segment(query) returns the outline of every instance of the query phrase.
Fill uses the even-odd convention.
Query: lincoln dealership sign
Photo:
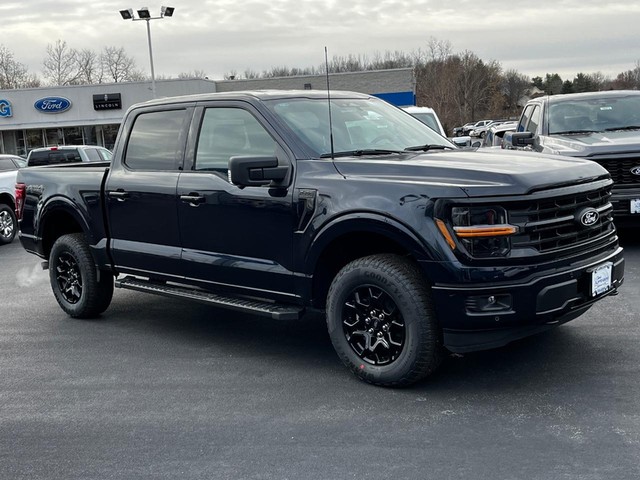
[[[34,107],[38,110],[44,113],[61,113],[67,110],[71,107],[71,101],[66,98],[62,97],[46,97],[35,101]]]

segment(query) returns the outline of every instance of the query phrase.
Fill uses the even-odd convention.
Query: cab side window
[[[517,132],[521,132],[525,131],[525,128],[531,116],[534,106],[532,105],[528,105],[524,110],[519,122],[517,126]]]
[[[177,170],[180,163],[180,153],[183,149],[181,140],[186,117],[186,109],[142,113],[136,119],[131,131],[126,150],[124,162],[127,167],[138,170]]]
[[[226,175],[230,158],[234,156],[271,156],[275,155],[277,143],[253,115],[247,111],[239,108],[223,107],[206,108],[204,115],[197,142],[194,170],[201,170],[218,171]]]
[[[541,117],[541,108],[536,105],[533,110],[530,118],[528,123],[524,130],[535,134],[537,131],[540,123]]]

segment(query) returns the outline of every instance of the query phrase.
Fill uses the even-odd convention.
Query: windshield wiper
[[[634,125],[632,126],[618,127],[610,128],[606,128],[605,131],[614,131],[631,130],[635,130],[640,129],[640,126],[636,126]]]
[[[395,150],[377,149],[358,149],[360,150],[343,151],[339,152],[335,152],[333,155],[334,157],[357,156],[376,155],[397,154],[405,153],[402,151]],[[321,155],[320,154],[320,158],[332,158],[332,153],[326,153]]]
[[[439,149],[438,150],[450,149],[454,150],[455,148],[450,146],[438,144],[427,144],[423,145],[415,146],[405,148],[404,150],[407,151],[426,151]]]

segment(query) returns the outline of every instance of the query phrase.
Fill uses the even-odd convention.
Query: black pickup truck
[[[505,133],[505,147],[510,148],[522,148],[543,153],[583,158],[597,162],[609,171],[614,182],[611,201],[614,209],[615,225],[640,226],[640,91],[603,91],[538,97],[529,101],[523,110],[515,133]]]
[[[378,385],[403,386],[425,377],[437,367],[443,351],[462,352],[492,348],[574,319],[600,299],[616,293],[624,278],[623,254],[612,219],[611,177],[603,167],[589,161],[505,150],[485,152],[462,151],[409,114],[371,96],[345,92],[302,92],[265,91],[211,94],[163,99],[135,105],[125,115],[111,162],[27,168],[19,173],[16,193],[21,242],[27,250],[47,260],[53,292],[62,309],[75,318],[95,317],[108,308],[114,286],[203,302],[284,320],[298,319],[307,309],[325,310],[330,337],[340,358],[359,378]]]

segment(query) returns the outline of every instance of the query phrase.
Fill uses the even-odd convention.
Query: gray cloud
[[[203,70],[213,78],[221,78],[223,73],[233,70],[241,72],[248,68],[259,72],[274,66],[307,67],[322,64],[324,46],[328,46],[330,55],[364,54],[371,56],[377,51],[413,51],[426,45],[430,37],[450,41],[455,51],[471,50],[485,60],[498,60],[506,68],[513,68],[532,76],[556,71],[567,79],[576,73],[601,71],[609,76],[631,68],[640,57],[637,29],[640,19],[640,6],[621,1],[569,0],[541,0],[531,3],[496,0],[491,2],[424,0],[337,1],[333,0],[250,0],[246,2],[231,0],[176,0],[174,17],[151,23],[155,65],[157,75],[173,76],[186,71]],[[148,52],[144,22],[123,22],[117,10],[138,5],[124,2],[73,0],[29,1],[28,9],[21,1],[3,1],[0,6],[4,27],[2,44],[39,75],[47,44],[61,38],[74,48],[90,48],[98,51],[107,46],[123,46],[136,60],[139,68],[148,71]],[[153,14],[159,14],[160,5],[148,4]]]

